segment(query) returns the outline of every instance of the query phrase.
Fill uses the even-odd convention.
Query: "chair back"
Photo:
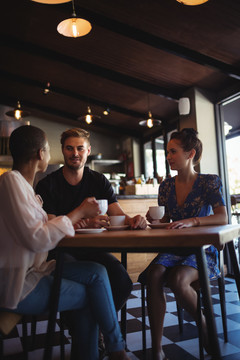
[[[22,315],[5,311],[0,311],[0,332],[4,335],[8,335],[22,318]]]

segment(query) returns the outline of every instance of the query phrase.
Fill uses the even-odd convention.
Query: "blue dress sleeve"
[[[211,205],[213,209],[220,206],[225,206],[225,202],[223,196],[223,188],[221,180],[217,175],[209,175],[206,184],[207,184],[206,189],[207,198],[210,205]]]

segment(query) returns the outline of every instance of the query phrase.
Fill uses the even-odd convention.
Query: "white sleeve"
[[[21,243],[25,247],[34,252],[43,252],[53,249],[60,240],[66,235],[73,236],[74,234],[74,230],[70,219],[66,216],[59,216],[47,222],[47,215],[35,198],[34,192],[32,188],[20,174],[12,172],[11,174],[1,179],[0,194],[0,213],[4,224],[4,228],[7,229],[6,233],[12,237],[17,243]]]

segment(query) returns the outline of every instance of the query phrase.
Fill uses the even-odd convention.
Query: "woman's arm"
[[[84,218],[90,218],[94,217],[100,213],[99,205],[95,198],[93,197],[89,198],[87,198],[76,208],[68,214],[67,215],[67,216],[71,221],[73,225],[77,223],[80,220]]]
[[[181,220],[170,223],[167,228],[170,229],[182,228],[189,227],[213,225],[224,225],[228,223],[226,208],[225,206],[220,206],[213,209],[214,214],[209,216],[199,217],[195,217]]]

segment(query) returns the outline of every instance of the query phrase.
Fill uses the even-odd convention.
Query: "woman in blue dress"
[[[172,133],[171,138],[167,146],[167,159],[172,170],[177,170],[177,175],[175,177],[166,179],[159,187],[159,205],[165,206],[165,214],[161,221],[165,223],[169,221],[168,229],[180,229],[185,227],[189,227],[207,225],[220,225],[227,224],[227,216],[226,209],[222,194],[222,186],[221,181],[217,175],[207,175],[199,174],[194,170],[194,166],[198,164],[201,158],[202,152],[202,142],[197,138],[197,133],[194,129],[186,128],[179,132]],[[162,349],[162,343],[163,327],[166,308],[166,299],[164,293],[164,286],[166,282],[173,292],[179,305],[190,313],[194,320],[197,321],[197,295],[191,284],[198,279],[198,273],[196,259],[195,255],[186,255],[178,253],[173,254],[160,253],[153,261],[147,270],[147,301],[152,340],[152,356],[153,360],[161,360],[166,359],[165,355]],[[211,246],[206,249],[209,279],[219,275],[217,249]],[[207,333],[205,319],[202,314],[202,321],[203,327],[205,348],[207,345]],[[149,222],[153,221],[147,212],[147,218]]]

